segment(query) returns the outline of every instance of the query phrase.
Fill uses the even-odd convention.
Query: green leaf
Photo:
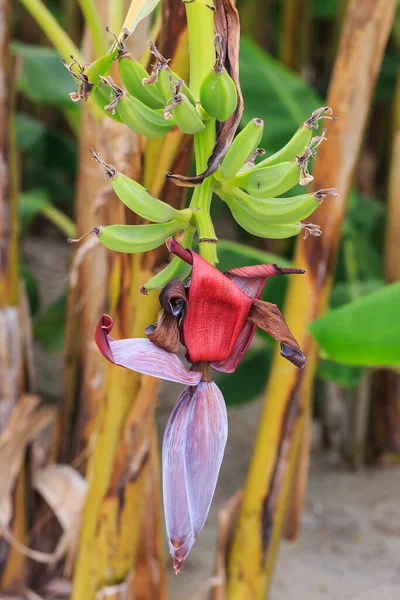
[[[20,217],[23,229],[27,228],[33,218],[42,212],[47,207],[51,205],[47,191],[40,188],[21,193],[19,206],[20,208]]]
[[[65,319],[67,303],[66,294],[64,293],[49,306],[34,322],[33,332],[36,340],[40,341],[49,352],[57,351],[62,349],[64,343],[65,323]]]
[[[219,270],[224,271],[234,268],[238,268],[258,264],[278,264],[282,267],[291,267],[291,262],[287,259],[275,254],[271,253],[243,244],[227,240],[219,240],[218,244]]]
[[[213,374],[222,392],[228,407],[237,406],[253,400],[262,393],[265,387],[272,359],[272,349],[266,346],[256,349],[250,349],[245,356],[234,373],[228,374]]]
[[[29,99],[35,103],[71,107],[72,105],[69,93],[76,90],[76,86],[71,76],[63,66],[61,62],[59,54],[53,49],[45,47],[40,47],[15,41],[12,45],[12,49],[21,61],[20,76],[17,83],[19,90]],[[78,105],[75,109],[79,110]]]
[[[317,375],[320,379],[327,381],[334,381],[339,387],[352,388],[359,386],[364,369],[360,367],[343,364],[326,359],[321,359],[318,366]]]
[[[18,148],[22,151],[33,151],[36,149],[42,144],[46,134],[46,127],[42,122],[24,113],[17,113],[15,116],[15,128],[17,144]]]
[[[326,314],[310,324],[309,328],[313,336],[328,357],[338,362],[363,366],[387,366],[400,364],[400,321],[399,317],[400,295],[400,282],[395,282],[341,307],[330,311]]]
[[[243,115],[243,122],[247,123],[250,119],[257,117],[262,118],[265,123],[264,134],[261,145],[269,153],[276,152],[291,138],[298,128],[310,115],[317,108],[323,105],[322,101],[313,89],[309,86],[297,75],[287,69],[248,39],[243,39],[241,43],[240,60],[240,76],[242,90],[245,102],[245,107]]]
[[[322,20],[331,20],[336,18],[340,7],[338,0],[312,0],[311,5],[312,16],[317,19]]]
[[[332,289],[330,300],[330,307],[334,308],[350,302],[355,299],[365,295],[381,288],[385,285],[385,279],[374,278],[361,281],[357,281],[352,284],[348,282],[343,282],[335,283]]]

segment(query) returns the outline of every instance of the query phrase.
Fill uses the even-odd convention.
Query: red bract
[[[109,334],[112,328],[112,318],[105,314],[96,327],[95,340],[105,358],[117,365],[189,386],[179,396],[172,412],[164,435],[163,448],[163,478],[164,506],[169,545],[175,570],[179,571],[205,522],[213,496],[227,439],[227,416],[223,396],[209,374],[209,366],[217,371],[233,372],[247,350],[258,325],[281,343],[281,355],[300,367],[304,366],[305,358],[279,310],[276,306],[260,299],[267,277],[289,273],[305,273],[299,269],[282,269],[275,265],[263,265],[234,269],[223,274],[191,250],[187,250],[171,238],[167,243],[168,249],[193,267],[190,285],[188,291],[179,280],[173,280],[161,291],[160,300],[163,311],[157,324],[151,324],[146,330],[149,339],[136,339],[114,340]],[[174,353],[178,348],[180,338],[186,348],[186,356],[193,365],[189,371]]]
[[[192,266],[192,277],[187,296],[187,304],[182,328],[183,339],[187,352],[186,357],[191,362],[208,362],[214,370],[226,372],[233,372],[248,348],[254,335],[256,326],[260,327],[275,339],[281,342],[281,354],[300,368],[305,365],[305,358],[278,308],[274,305],[260,300],[263,288],[268,277],[286,274],[304,274],[304,270],[291,268],[285,269],[271,264],[251,266],[230,270],[223,274],[193,251],[185,249],[171,237],[167,242],[167,246],[170,251]]]

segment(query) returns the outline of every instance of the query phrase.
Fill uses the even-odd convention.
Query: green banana
[[[285,162],[267,167],[256,169],[251,168],[244,172],[239,172],[237,176],[230,182],[233,186],[244,189],[250,194],[258,198],[278,196],[286,192],[299,182],[300,174],[300,167],[293,161],[291,162]]]
[[[257,221],[275,225],[283,225],[300,221],[311,215],[318,207],[323,200],[327,195],[338,196],[336,188],[327,189],[323,189],[313,193],[304,194],[288,198],[268,198],[262,199],[249,195],[237,188],[231,190],[230,194],[233,198],[232,202],[234,202],[241,208],[249,212],[252,218],[256,219]]]
[[[106,111],[106,106],[110,104],[111,98],[110,89],[103,81],[99,80],[99,84],[93,89],[90,95],[90,99],[95,103],[97,107],[101,109],[104,114],[109,117],[115,121],[120,123],[124,123],[121,117],[115,112],[114,114],[107,110]]]
[[[177,125],[182,132],[188,134],[194,134],[206,128],[195,107],[189,100],[186,95],[181,92],[182,80],[175,82],[175,93],[170,100],[172,102],[164,108],[164,116],[167,120],[173,117]]]
[[[106,31],[113,36],[116,43],[119,73],[123,84],[128,92],[130,94],[149,107],[155,109],[163,108],[164,102],[160,92],[154,86],[150,87],[145,87],[141,81],[149,76],[147,71],[131,54],[128,50],[125,44],[126,39],[130,36],[130,31],[124,27],[119,38],[106,26]],[[106,73],[98,73],[103,75]]]
[[[234,139],[225,156],[219,169],[219,171],[224,178],[231,179],[237,174],[239,170],[257,148],[262,136],[264,123],[261,119],[256,118],[250,121],[240,133]]]
[[[78,82],[78,87],[77,91],[70,94],[72,101],[78,101],[82,99],[86,101],[89,98],[100,108],[105,115],[118,122],[123,123],[122,119],[116,114],[112,114],[104,108],[110,101],[110,93],[103,81],[100,79],[99,75],[104,76],[115,59],[119,51],[115,50],[114,52],[104,55],[85,68],[83,67],[71,56],[72,61],[68,65],[67,61],[63,60],[61,62]],[[78,73],[74,71],[74,67],[78,68]]]
[[[282,147],[279,151],[265,159],[256,165],[256,168],[261,168],[267,166],[275,165],[282,162],[290,161],[294,161],[296,157],[303,154],[306,148],[310,143],[312,136],[312,129],[318,129],[318,121],[322,118],[327,118],[334,119],[331,115],[333,110],[329,107],[321,107],[312,113],[312,114],[300,127],[286,145]]]
[[[294,223],[276,224],[271,224],[261,220],[253,215],[248,209],[238,202],[231,196],[220,190],[215,191],[226,203],[229,207],[234,218],[241,227],[253,235],[264,238],[277,239],[281,239],[296,236],[303,230],[306,236],[309,234],[318,236],[322,233],[318,226],[311,224],[306,224],[299,222]]]
[[[200,93],[200,103],[207,113],[212,117],[221,122],[225,121],[235,112],[237,105],[237,93],[235,83],[224,68],[222,72],[217,72],[213,69],[208,73],[201,84]]]
[[[150,108],[139,100],[125,92],[115,84],[111,77],[106,78],[102,77],[103,82],[112,89],[115,97],[106,108],[111,114],[116,113],[130,129],[143,136],[150,138],[155,138],[164,136],[175,124],[174,120],[166,121],[162,114]]]
[[[208,114],[220,122],[224,122],[233,114],[236,109],[238,100],[236,86],[234,82],[226,70],[224,64],[224,53],[221,33],[214,36],[214,41],[216,48],[216,61],[214,67],[205,77],[202,82],[200,89],[200,102],[202,106]]]
[[[118,57],[118,67],[121,80],[127,91],[133,96],[149,107],[153,109],[163,108],[164,104],[164,100],[159,91],[155,86],[146,86],[141,82],[148,77],[148,74],[144,67],[127,51],[126,51]]]
[[[175,91],[176,82],[182,81],[182,93],[189,99],[190,103],[196,106],[196,101],[188,86],[186,84],[176,73],[172,71],[168,65],[169,61],[161,55],[153,42],[150,42],[150,51],[157,59],[156,63],[153,67],[152,73],[149,77],[145,77],[142,81],[143,85],[146,86],[153,87],[159,91],[165,102],[169,102]]]
[[[184,225],[180,222],[176,221],[171,221],[166,223],[145,225],[120,225],[102,226],[98,227],[93,230],[96,234],[100,242],[110,249],[118,252],[131,253],[143,252],[151,250],[163,244],[168,237],[183,229]]]
[[[193,213],[193,209],[188,209],[178,210],[158,199],[151,194],[142,186],[137,182],[116,170],[114,166],[106,163],[103,160],[91,147],[89,149],[93,156],[93,160],[101,165],[106,171],[106,176],[109,180],[116,194],[125,205],[141,217],[155,223],[163,223],[174,220],[180,221],[186,224],[191,218]]]
[[[169,264],[146,283],[142,286],[140,290],[142,294],[147,295],[150,291],[164,287],[168,282],[175,278],[179,278],[183,282],[191,272],[192,266],[183,261],[179,257],[175,256]],[[181,245],[185,248],[191,248],[195,231],[195,227],[188,227]]]

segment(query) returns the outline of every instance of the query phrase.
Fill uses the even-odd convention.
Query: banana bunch
[[[94,150],[90,148],[94,161],[100,164],[105,170],[105,175],[119,199],[130,209],[142,218],[154,222],[147,225],[116,225],[96,227],[93,231],[107,248],[118,252],[133,253],[151,250],[163,244],[167,238],[179,231],[188,229],[195,209],[178,210],[158,199],[148,192],[143,186],[116,170],[114,166],[106,163]]]
[[[315,211],[327,195],[338,196],[337,190],[333,188],[286,198],[278,197],[287,192],[298,183],[303,186],[314,180],[308,171],[308,161],[316,155],[316,149],[325,138],[325,129],[320,136],[312,136],[312,130],[318,127],[319,119],[326,117],[331,118],[331,108],[323,107],[314,112],[302,125],[287,144],[275,154],[255,164],[255,158],[265,152],[257,148],[263,133],[263,120],[253,118],[235,138],[218,169],[214,174],[215,192],[228,206],[234,218],[243,229],[256,236],[276,239],[294,236],[303,231],[307,234],[320,235],[321,231],[317,226],[300,222]]]

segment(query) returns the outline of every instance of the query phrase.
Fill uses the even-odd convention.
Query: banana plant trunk
[[[305,419],[309,417],[313,383],[317,361],[317,349],[307,331],[307,324],[326,310],[340,238],[340,232],[350,187],[367,119],[373,91],[393,19],[396,5],[396,0],[351,0],[346,14],[341,39],[329,89],[327,104],[332,107],[339,121],[329,124],[328,132],[329,143],[321,146],[314,174],[314,189],[330,186],[338,187],[340,198],[330,203],[326,201],[318,212],[318,221],[323,231],[322,238],[298,239],[293,262],[296,267],[305,268],[308,274],[290,281],[285,306],[285,317],[308,360],[306,368],[300,371],[284,361],[276,352],[265,398],[265,402],[245,488],[241,512],[228,563],[227,600],[264,599],[270,587],[290,489],[295,473],[302,436],[306,434]],[[302,506],[302,494],[298,494],[298,504]],[[246,552],[242,552],[245,539]]]
[[[0,189],[0,437],[23,401],[21,396],[32,384],[32,371],[27,350],[30,343],[27,317],[26,306],[21,298],[18,275],[18,233],[19,229],[15,135],[13,131],[12,114],[13,93],[11,56],[9,50],[9,39],[11,3],[5,0],[0,5],[0,121],[2,125],[0,136],[0,162],[1,166]],[[14,538],[23,544],[28,528],[28,506],[27,502],[29,487],[26,465],[23,464],[11,487],[11,505],[9,527]],[[0,590],[11,589],[25,581],[27,575],[25,558],[9,546],[0,535]],[[6,493],[8,481],[1,481],[2,493]],[[8,440],[4,440],[0,447],[3,452]]]

